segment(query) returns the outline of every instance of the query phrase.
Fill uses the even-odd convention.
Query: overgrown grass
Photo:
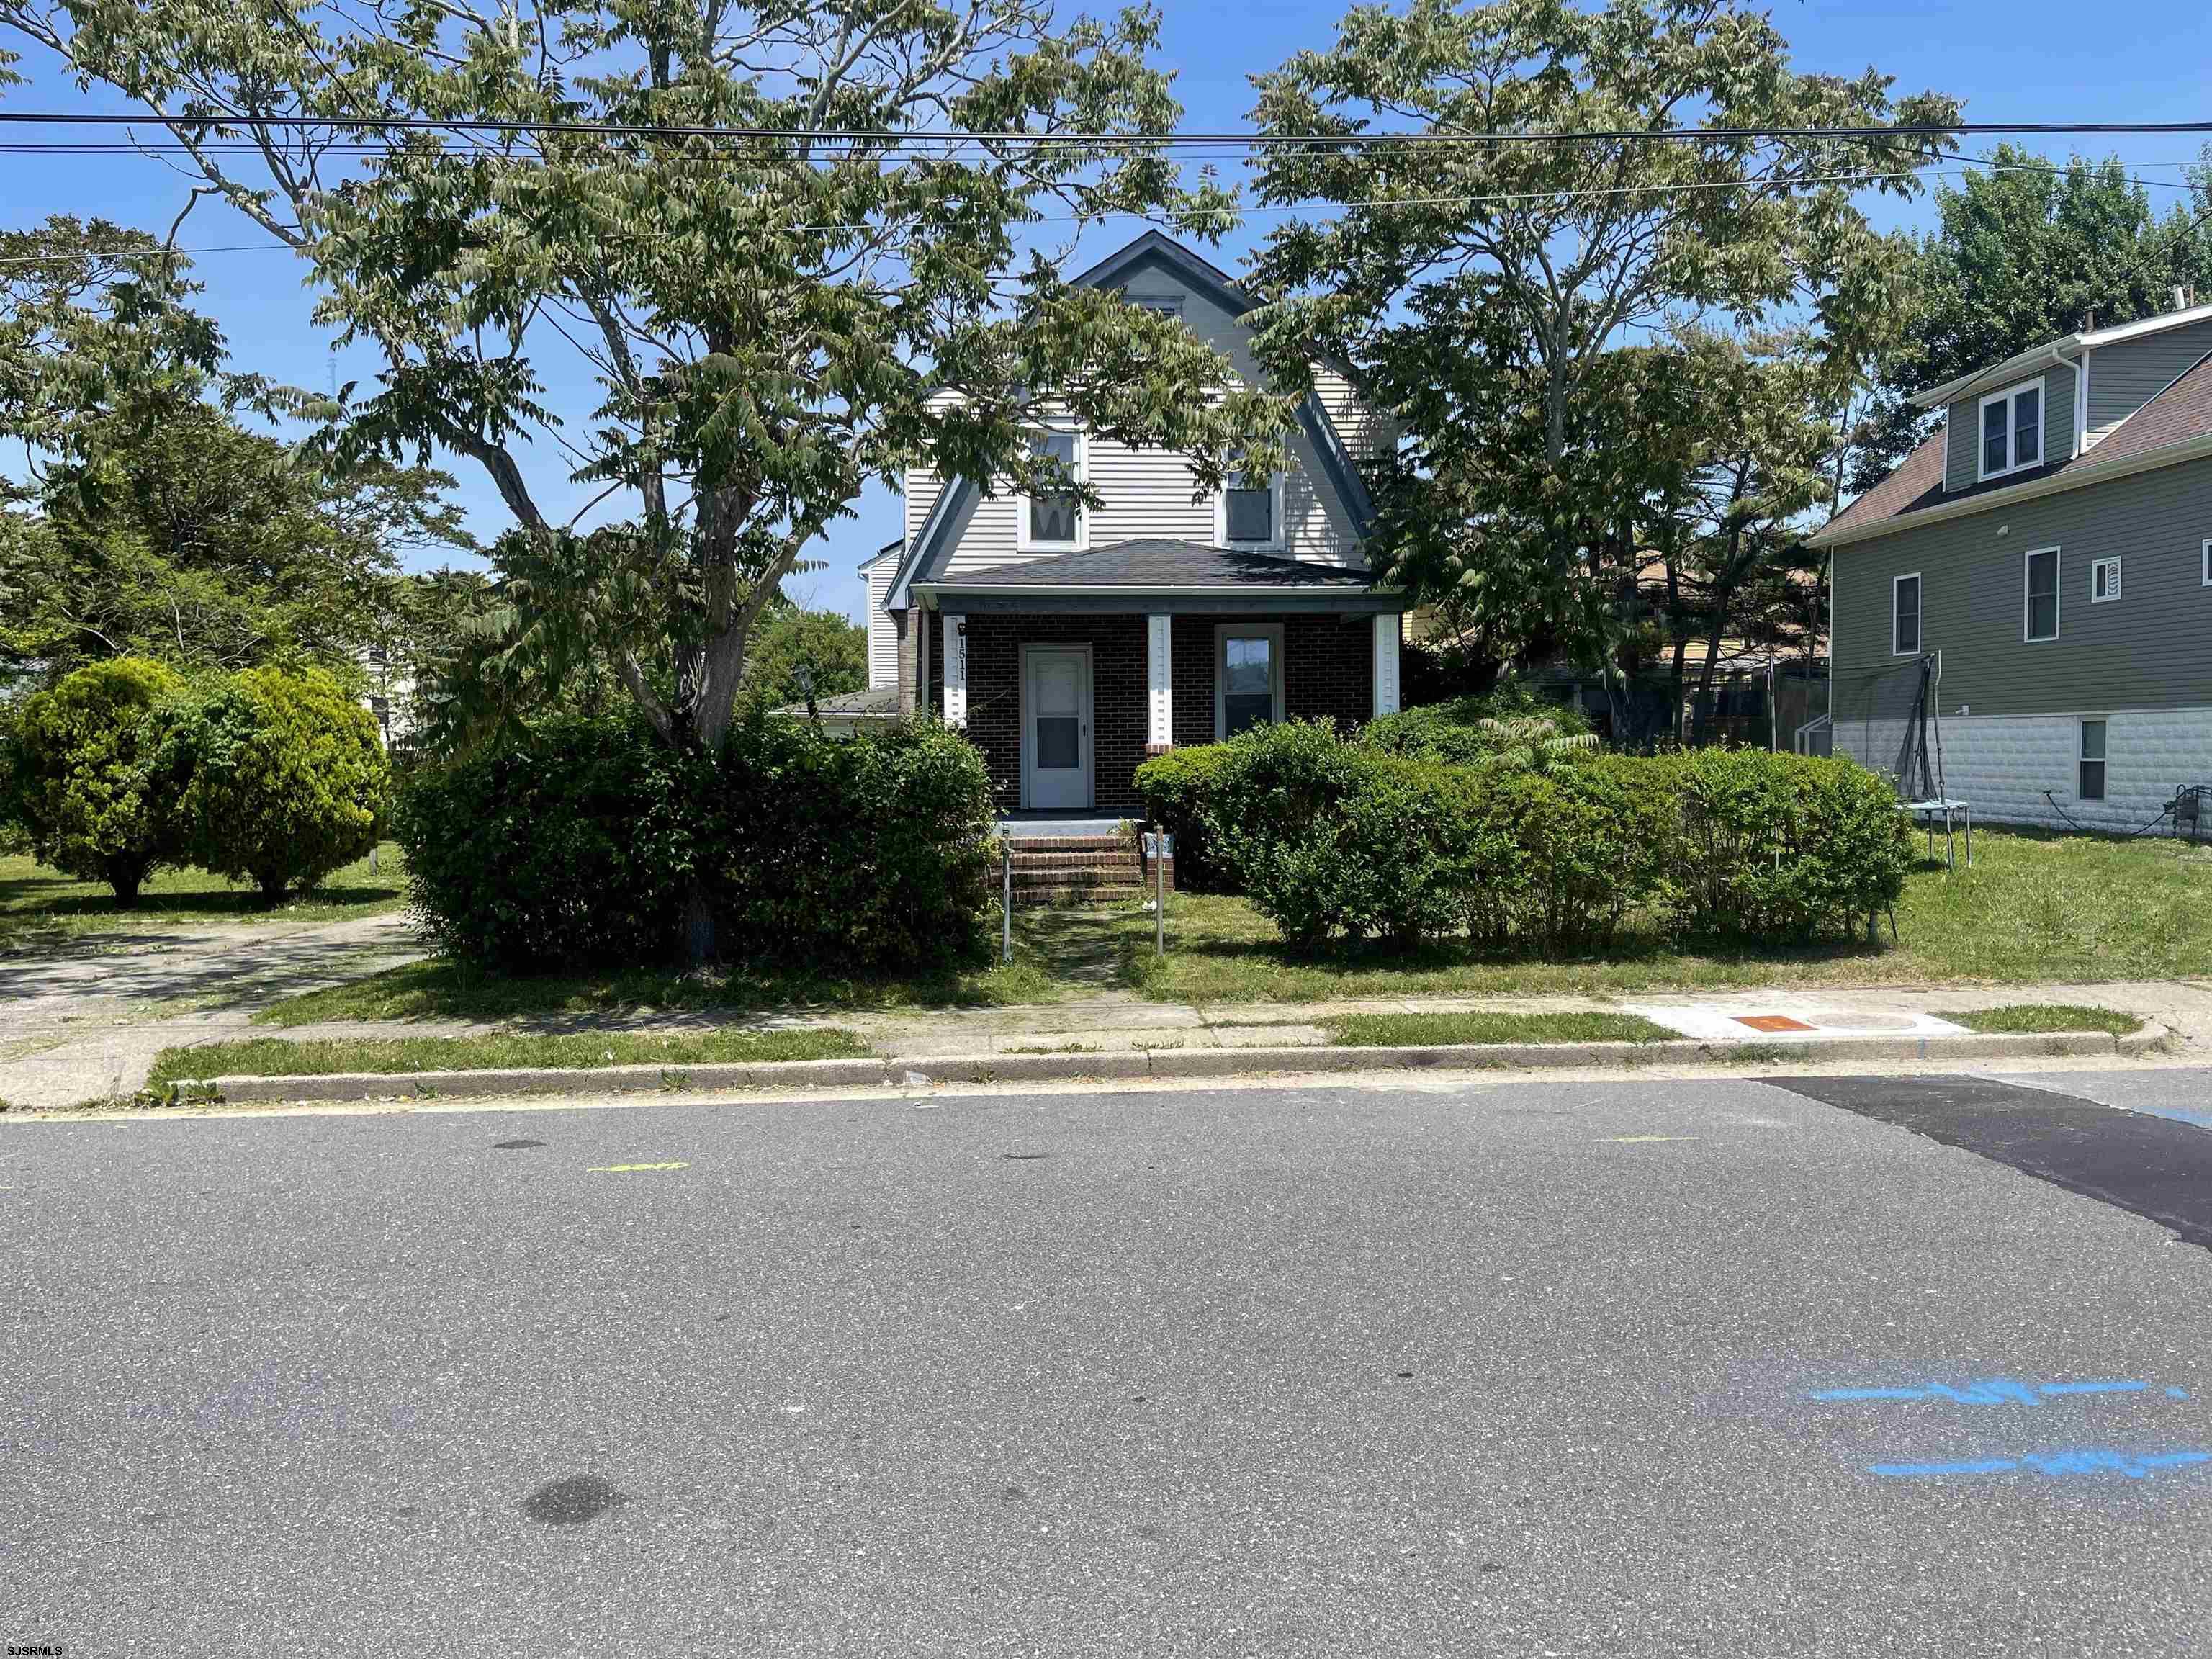
[[[149,1086],[223,1076],[276,1076],[522,1069],[577,1069],[614,1065],[659,1065],[673,1067],[727,1062],[769,1062],[861,1057],[872,1052],[855,1034],[841,1027],[783,1030],[719,1030],[664,1034],[626,1032],[560,1035],[501,1033],[474,1037],[301,1041],[262,1038],[163,1049],[153,1063]]]
[[[2142,1019],[2123,1012],[2089,1005],[2010,1004],[1962,1012],[1942,1011],[1938,1017],[1977,1032],[2004,1034],[2105,1031],[2118,1037],[2133,1034],[2142,1028]]]
[[[1321,960],[1301,960],[1284,951],[1273,927],[1243,898],[1186,895],[1170,899],[1169,956],[1153,957],[1151,918],[1132,911],[1113,918],[1121,982],[1149,996],[1198,1002],[1283,1001],[1409,994],[1608,994],[1662,988],[1801,984],[2089,981],[2212,974],[2212,853],[2175,843],[1984,830],[1975,836],[1975,868],[1948,875],[1939,865],[1917,868],[1897,908],[1895,944],[1885,918],[1876,945],[1859,940],[1795,949],[1669,941],[1646,918],[1634,918],[1609,951],[1561,959],[1488,953],[1444,944],[1407,957],[1363,951]]]
[[[1322,1022],[1332,1042],[1339,1046],[1391,1047],[1514,1043],[1567,1043],[1593,1042],[1650,1042],[1674,1039],[1681,1035],[1641,1017],[1597,1012],[1514,1012],[1477,1011],[1455,1011],[1428,1013],[1355,1013],[1333,1017]]]
[[[105,884],[76,880],[23,855],[0,856],[0,948],[22,948],[63,943],[91,934],[154,931],[172,932],[217,921],[319,922],[398,909],[405,899],[405,867],[398,845],[387,842],[378,849],[378,869],[372,873],[366,858],[334,872],[315,890],[274,908],[264,906],[258,890],[198,869],[158,870],[144,884],[137,907],[125,910]]]

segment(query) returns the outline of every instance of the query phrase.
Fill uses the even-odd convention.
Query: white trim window
[[[1242,474],[1231,474],[1215,496],[1215,530],[1217,544],[1224,548],[1248,550],[1279,550],[1285,547],[1284,526],[1285,474],[1277,471],[1263,482]]]
[[[2045,407],[2045,381],[2039,378],[1986,396],[1980,400],[1978,431],[1978,479],[1984,480],[2037,466],[2042,463]]]
[[[1032,495],[1025,491],[1018,500],[1017,548],[1020,551],[1060,552],[1081,550],[1086,546],[1087,519],[1078,494]],[[1056,459],[1065,471],[1079,484],[1087,481],[1088,438],[1080,429],[1054,426],[1031,435],[1032,454]]]
[[[2118,600],[2122,593],[2122,561],[2118,556],[2094,561],[2090,568],[2090,599],[2093,605]]]
[[[1914,656],[1920,654],[1922,635],[1922,597],[1923,586],[1920,573],[1910,573],[1893,579],[1893,655]]]
[[[2212,586],[2212,538],[2208,538],[2202,544],[2201,582],[2203,586]]]
[[[2102,718],[2081,720],[2078,758],[2077,799],[2085,802],[2100,802],[2106,799],[2107,721]]]
[[[2060,548],[2054,546],[2027,550],[2024,556],[2023,639],[2027,643],[2057,640],[2060,630]]]
[[[1222,624],[1216,627],[1214,681],[1217,740],[1224,741],[1242,731],[1284,718],[1284,641],[1281,624]]]

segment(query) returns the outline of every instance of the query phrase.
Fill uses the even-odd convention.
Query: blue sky
[[[1968,120],[2150,122],[2203,118],[2212,48],[2212,13],[2201,0],[2132,0],[2090,13],[2050,0],[1878,0],[1878,3],[1783,3],[1773,14],[1801,68],[1856,75],[1872,63],[1894,76],[1900,93],[1936,88],[1965,98]],[[1305,47],[1326,45],[1344,8],[1332,0],[1253,0],[1243,5],[1168,0],[1161,61],[1176,72],[1190,130],[1243,130],[1253,98],[1247,77]],[[283,252],[204,252],[196,262],[207,308],[226,329],[237,364],[300,385],[320,386],[327,372],[328,339],[308,321],[313,300],[297,259]],[[185,199],[185,182],[158,161],[133,157],[9,156],[0,222],[25,228],[58,211],[106,217],[161,234]],[[855,565],[900,529],[896,495],[872,489],[855,519],[836,526],[822,553],[829,568],[790,583],[794,597],[860,617],[865,599]],[[2177,180],[2198,149],[2191,137],[2091,137],[2036,145],[2056,160],[2079,148],[2095,156],[2115,151],[2148,180]],[[30,58],[31,84],[8,94],[9,107],[25,110],[117,107],[97,93],[87,96]],[[179,240],[191,248],[262,242],[264,239],[229,210],[203,204]],[[505,519],[488,485],[464,463],[451,463],[475,529],[489,536]],[[1231,269],[1274,220],[1255,216],[1213,257]],[[1142,228],[1128,222],[1090,234],[1082,253],[1098,257]],[[571,420],[588,413],[589,386],[556,389]],[[339,360],[339,378],[368,378],[376,362],[367,355]],[[1925,198],[1914,208],[1884,210],[1883,222],[1922,222],[1929,213]],[[2153,189],[2160,210],[2179,191]]]

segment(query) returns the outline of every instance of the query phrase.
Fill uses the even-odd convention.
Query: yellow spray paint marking
[[[679,1170],[689,1167],[688,1162],[665,1162],[607,1166],[595,1166],[586,1171],[595,1173],[613,1173],[653,1171]]]
[[[1691,1135],[1647,1134],[1644,1135],[1629,1135],[1607,1138],[1612,1144],[1644,1144],[1660,1142],[1696,1140],[1701,1137]]]

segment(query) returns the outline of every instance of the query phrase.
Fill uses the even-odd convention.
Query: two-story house
[[[1149,754],[1225,738],[1258,721],[1325,715],[1356,723],[1397,708],[1401,597],[1373,580],[1363,545],[1371,511],[1357,464],[1382,428],[1357,408],[1342,380],[1323,371],[1300,410],[1287,469],[1195,498],[1188,458],[1170,451],[1131,448],[1055,422],[1034,436],[1099,495],[1095,507],[1072,495],[1034,496],[911,471],[904,477],[905,536],[867,563],[872,692],[854,703],[938,710],[982,750],[1006,813],[1126,816],[1138,805],[1132,774]],[[1220,350],[1239,374],[1257,377],[1244,317],[1255,303],[1213,265],[1167,237],[1150,232],[1077,278],[1177,316]]]
[[[2181,785],[2212,781],[2212,308],[2178,294],[2176,311],[2122,325],[2073,333],[1918,395],[1917,405],[1944,410],[1943,425],[1891,474],[1808,539],[1832,551],[1833,743],[1869,765],[1894,766],[1903,698],[1876,694],[1923,662],[1947,793],[1995,821],[2130,830],[2153,820]]]

